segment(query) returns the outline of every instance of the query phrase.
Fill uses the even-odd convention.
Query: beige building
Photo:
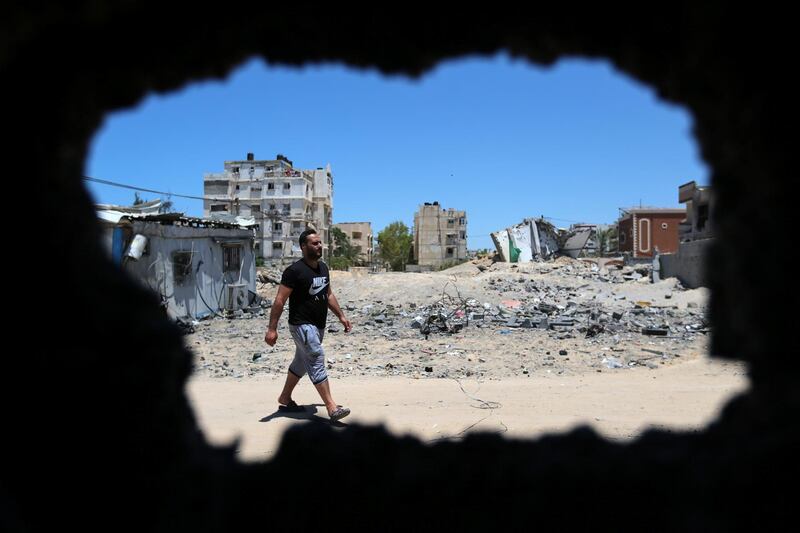
[[[442,209],[438,202],[426,203],[420,206],[414,217],[413,250],[413,256],[417,265],[437,268],[446,262],[467,260],[467,229],[466,212],[453,209]]]
[[[337,223],[332,226],[339,229],[346,234],[352,244],[359,253],[358,261],[363,265],[370,265],[373,260],[373,234],[370,222],[344,222],[342,223]]]
[[[255,160],[253,153],[248,153],[246,160],[224,161],[224,171],[220,173],[205,173],[204,178],[204,214],[207,219],[228,215],[255,218],[259,226],[255,244],[257,256],[269,259],[302,257],[298,241],[299,235],[308,228],[316,229],[323,241],[323,257],[328,258],[330,239],[329,230],[332,219],[333,201],[333,181],[330,166],[313,170],[294,169],[292,162],[280,154],[274,160]]]

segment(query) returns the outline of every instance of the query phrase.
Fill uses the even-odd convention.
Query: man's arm
[[[269,346],[274,346],[277,340],[277,327],[279,319],[283,311],[286,300],[287,300],[292,292],[292,289],[281,284],[279,285],[277,294],[270,313],[269,324],[265,337],[265,341]]]
[[[328,307],[337,317],[344,327],[346,333],[350,332],[352,328],[350,321],[346,318],[340,307],[336,298],[332,290],[329,285],[327,295]]]

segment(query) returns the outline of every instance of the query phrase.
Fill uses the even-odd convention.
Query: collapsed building
[[[569,230],[559,229],[542,217],[538,219],[526,218],[520,223],[505,229],[490,234],[496,249],[500,261],[507,262],[524,262],[549,259],[559,255],[566,255],[576,259],[593,241],[596,231],[596,226],[587,224],[575,225]]]
[[[256,292],[256,276],[254,246],[254,226],[244,226],[238,223],[187,217],[180,213],[159,213],[152,201],[141,208],[106,205],[96,205],[98,219],[103,227],[103,242],[111,260],[159,297],[163,309],[170,317],[179,321],[194,320],[228,311],[232,312],[248,310],[257,305],[260,299]]]

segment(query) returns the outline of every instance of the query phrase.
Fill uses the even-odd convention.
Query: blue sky
[[[269,159],[282,152],[300,168],[315,168],[331,163],[334,177],[334,222],[371,221],[375,232],[397,219],[411,226],[417,206],[426,201],[468,211],[468,248],[493,248],[488,233],[530,216],[544,215],[563,228],[574,222],[613,223],[620,207],[639,205],[677,207],[677,185],[693,180],[708,184],[708,171],[691,136],[692,118],[684,109],[658,100],[653,91],[616,72],[607,62],[573,59],[545,69],[501,55],[491,57],[469,57],[444,63],[417,81],[331,64],[301,69],[269,66],[259,59],[247,62],[226,80],[197,83],[169,95],[150,95],[137,108],[110,114],[94,138],[86,168],[89,176],[151,189],[202,197],[202,174],[222,170],[223,160],[244,159],[249,151],[259,159]],[[134,191],[90,183],[89,188],[97,203],[132,203]],[[202,215],[201,201],[173,198],[176,208],[191,215]],[[147,200],[159,195],[140,193]]]

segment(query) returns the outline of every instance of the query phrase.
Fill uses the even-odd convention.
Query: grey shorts
[[[325,367],[325,360],[322,342],[324,331],[311,324],[293,325],[289,324],[289,329],[296,345],[294,360],[289,367],[289,371],[298,377],[307,374],[314,385],[324,382],[328,377]]]

